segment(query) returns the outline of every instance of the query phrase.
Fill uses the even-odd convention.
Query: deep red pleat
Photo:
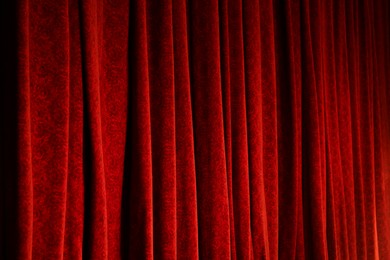
[[[252,236],[253,256],[254,259],[269,259],[270,253],[268,237],[267,212],[265,197],[263,159],[263,138],[262,109],[262,96],[261,79],[261,50],[261,35],[259,26],[253,26],[253,24],[260,25],[259,1],[243,1],[243,10],[244,14],[243,18],[245,66],[245,89],[246,99],[247,119],[249,177],[250,193],[251,232]]]
[[[259,7],[260,17],[261,63],[261,78],[262,100],[263,160],[264,183],[268,230],[268,241],[269,245],[270,259],[278,259],[278,225],[279,221],[278,214],[279,210],[278,201],[278,150],[277,129],[278,125],[277,120],[277,101],[276,78],[275,51],[274,13],[272,0],[260,1]]]
[[[122,258],[132,258],[153,259],[153,188],[152,165],[151,115],[150,92],[150,87],[147,34],[147,10],[146,1],[135,1],[130,3],[129,36],[129,55],[129,103],[127,131],[127,143],[125,153],[126,156],[123,188],[122,231]]]
[[[175,121],[176,155],[176,207],[177,235],[176,239],[177,247],[177,258],[198,259],[198,230],[197,209],[196,186],[193,125],[192,116],[192,104],[191,100],[189,56],[188,43],[189,43],[187,26],[189,22],[186,15],[186,5],[184,1],[176,0],[172,3],[174,4],[172,21],[173,25],[174,48],[175,104]]]
[[[319,1],[303,1],[303,16],[302,29],[303,33],[302,46],[302,73],[309,75],[302,80],[302,165],[304,222],[305,250],[305,256],[309,258],[327,259],[328,255],[326,227],[326,192],[325,169],[325,163],[323,155],[324,147],[323,94],[322,70],[321,35],[319,30],[321,17]]]
[[[230,227],[233,223],[229,222],[228,184],[226,173],[226,164],[223,121],[221,77],[220,54],[220,37],[218,1],[201,1],[191,2],[189,6],[189,25],[190,49],[191,83],[194,131],[196,175],[197,186],[199,258],[212,259],[216,258],[225,259],[230,257]],[[206,40],[209,44],[201,44]]]

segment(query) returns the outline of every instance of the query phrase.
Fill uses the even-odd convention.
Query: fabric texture
[[[0,188],[0,259],[390,259],[390,2],[386,0],[188,0],[19,0],[1,1],[1,39]]]

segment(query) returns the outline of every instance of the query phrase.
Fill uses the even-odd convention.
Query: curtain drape
[[[1,100],[0,259],[390,259],[390,2],[385,0],[98,0],[20,0],[1,2]]]

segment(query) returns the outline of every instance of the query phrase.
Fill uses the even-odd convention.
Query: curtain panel
[[[0,259],[390,259],[390,2],[385,0],[31,0],[1,1],[1,34],[0,193]]]

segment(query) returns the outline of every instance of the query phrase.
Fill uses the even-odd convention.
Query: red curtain
[[[1,130],[0,259],[390,259],[390,2],[385,0],[122,0],[21,0],[1,2]]]

